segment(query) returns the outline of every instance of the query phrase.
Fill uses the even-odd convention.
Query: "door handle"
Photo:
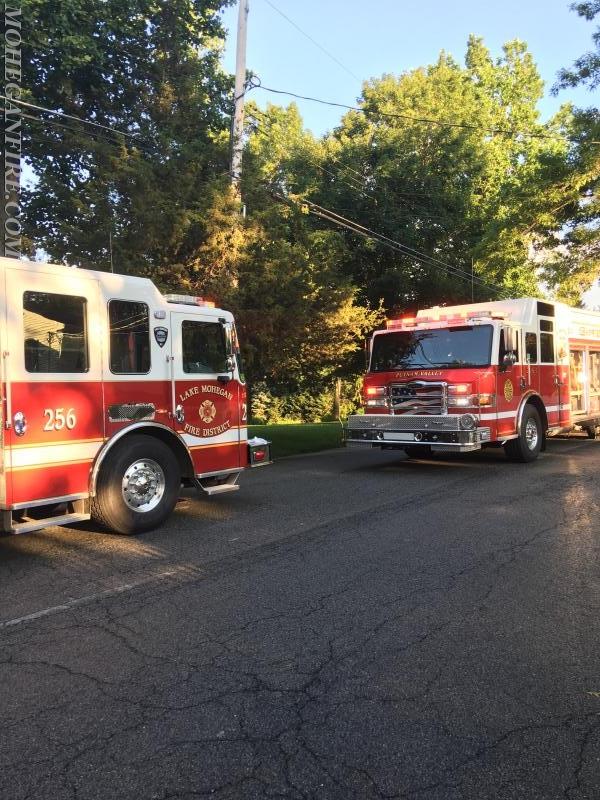
[[[176,420],[179,424],[183,424],[185,419],[185,415],[184,410],[181,404],[178,404],[175,409],[175,411],[174,415]]]

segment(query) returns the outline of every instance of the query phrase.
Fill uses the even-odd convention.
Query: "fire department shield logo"
[[[162,348],[165,344],[167,340],[168,336],[168,329],[163,327],[155,327],[153,330],[155,339],[158,345]]]
[[[513,399],[514,393],[514,388],[511,380],[506,380],[504,384],[504,397],[507,402],[509,402]]]
[[[202,421],[206,424],[210,424],[214,419],[217,413],[216,405],[210,400],[205,400],[200,404],[199,411],[199,415]]]

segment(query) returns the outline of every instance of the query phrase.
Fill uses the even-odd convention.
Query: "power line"
[[[409,256],[427,266],[441,267],[449,274],[469,283],[473,280],[482,288],[486,288],[500,296],[505,296],[503,290],[476,277],[452,265],[407,246],[339,214],[309,201],[299,201],[308,207],[309,212],[327,221],[364,237],[374,239],[384,245],[404,255]],[[292,204],[299,204],[278,193],[273,192],[274,198],[281,201]]]
[[[339,180],[352,190],[358,192],[366,198],[376,202],[376,199],[371,195],[367,194],[364,187],[360,185],[357,179],[350,176],[346,176],[347,180],[345,180],[331,171],[314,159],[304,154],[308,162],[333,178]],[[249,116],[254,116],[257,112],[263,119],[263,121],[271,127],[275,124],[273,120],[270,120],[264,112],[257,110],[252,112]],[[264,136],[268,136],[268,133],[257,127],[256,132]],[[257,121],[262,122],[259,118]]]
[[[364,180],[364,177],[357,171],[348,167],[349,171],[360,177],[356,178],[351,175],[346,175],[336,174],[313,158],[305,154],[308,162],[316,167],[329,176],[343,184],[351,190],[358,193],[366,200],[378,205],[378,199],[376,195],[376,189],[370,189],[359,183],[359,179]],[[439,221],[435,223],[435,220],[446,220],[446,217],[441,215],[433,215],[429,213],[419,213],[415,211],[414,213],[395,214],[394,218],[410,219],[431,220],[434,225],[444,228]],[[265,112],[255,109],[250,116],[254,116],[255,120],[257,114],[262,117],[264,122],[272,128],[275,122],[269,118]],[[255,132],[267,138],[268,133],[260,128],[256,128]],[[327,157],[331,159],[336,163],[340,163],[339,159],[329,153]],[[346,165],[342,165],[341,170],[346,170]],[[257,118],[257,122],[262,121]],[[397,194],[403,195],[399,191]],[[431,197],[431,195],[425,195],[424,196]],[[406,201],[400,201],[405,203],[407,205]]]
[[[465,123],[451,122],[432,118],[411,116],[394,112],[387,112],[331,101],[265,86],[257,76],[251,76],[249,83],[249,89],[261,89],[269,93],[293,97],[299,99],[317,103],[323,105],[356,111],[363,114],[396,119],[422,124],[485,132],[497,135],[518,136],[558,141],[573,142],[575,139],[559,134],[548,134],[482,126]],[[587,144],[600,145],[600,141],[590,140]]]
[[[353,225],[357,229],[359,229],[383,242],[393,246],[408,255],[415,256],[421,261],[425,260],[433,265],[439,265],[445,269],[453,271],[455,274],[471,281],[473,277],[471,273],[468,273],[453,265],[415,249],[353,221],[344,217],[331,209],[327,209],[309,201],[304,201],[313,206],[320,211],[338,219],[344,223]],[[473,279],[481,285],[499,292],[498,288],[487,283],[478,277]]]
[[[362,84],[362,79],[360,78],[349,68],[312,37],[302,29],[291,19],[272,3],[271,0],[265,0],[265,2],[279,14],[306,38],[310,41],[346,72]]]
[[[70,125],[59,122],[55,120],[48,120],[28,114],[21,114],[22,118],[34,122],[44,125],[49,125],[55,128],[63,130],[77,136],[82,135],[91,139],[95,142],[101,142],[116,150],[121,151],[124,145],[123,141],[117,141],[115,137],[110,138],[101,131],[87,131],[83,129],[78,130]],[[64,144],[64,140],[60,140],[51,136],[47,132],[46,135],[49,140],[56,144]],[[26,136],[34,138],[29,130]]]
[[[313,209],[309,209],[311,213],[327,221],[335,224],[364,237],[374,239],[384,245],[406,256],[408,256],[428,267],[437,266],[424,255],[418,255],[410,253],[388,241],[374,233],[368,233],[362,230],[337,219],[337,215],[331,216]],[[446,265],[445,270],[447,274],[452,275],[463,281],[469,280],[464,274]],[[500,290],[493,286],[481,283],[482,288],[487,287],[496,294],[500,294]]]
[[[52,109],[47,108],[20,100],[8,97],[0,93],[0,99],[20,106],[67,119],[73,120],[82,124],[91,126],[121,136],[126,137],[140,143],[145,144],[145,140],[142,137],[123,131],[89,120],[70,114]]]

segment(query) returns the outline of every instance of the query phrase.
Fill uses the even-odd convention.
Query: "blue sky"
[[[346,69],[338,65],[290,24],[265,0],[249,0],[247,67],[259,75],[264,85],[350,104],[354,104],[361,91],[361,80],[378,76],[386,72],[397,73],[434,62],[443,48],[462,63],[469,34],[481,35],[495,57],[500,56],[503,42],[518,38],[527,43],[547,87],[546,95],[540,106],[542,117],[547,118],[564,102],[571,101],[580,106],[600,105],[598,92],[592,93],[582,88],[562,91],[557,98],[550,96],[549,90],[560,67],[569,65],[590,46],[595,24],[586,21],[570,10],[568,0],[414,0],[360,0],[269,0],[281,11],[343,64]],[[335,127],[343,111],[297,100],[306,125],[318,134]],[[237,4],[225,12],[224,19],[229,34],[223,67],[234,72]],[[285,104],[291,100],[255,90],[251,96],[263,106],[268,101]]]

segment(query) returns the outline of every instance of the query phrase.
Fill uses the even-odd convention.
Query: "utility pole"
[[[236,54],[236,66],[234,108],[234,112],[232,128],[231,162],[230,172],[233,187],[238,196],[240,195],[240,185],[242,164],[244,111],[246,71],[246,54],[247,20],[249,9],[249,0],[239,0]]]

